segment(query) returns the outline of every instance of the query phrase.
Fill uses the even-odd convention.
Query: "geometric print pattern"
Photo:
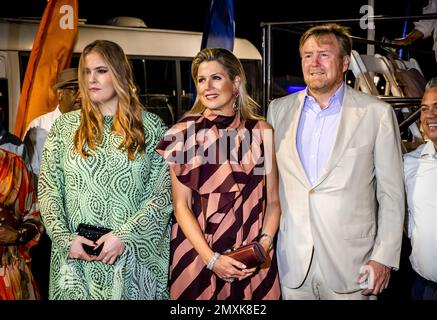
[[[73,150],[73,138],[80,122],[80,111],[73,111],[58,118],[51,129],[43,150],[38,189],[42,218],[52,243],[49,295],[49,299],[168,299],[169,241],[172,209],[170,180],[167,163],[153,150],[162,137],[166,129],[161,119],[154,114],[143,111],[142,117],[146,142],[146,150],[144,154],[137,154],[135,160],[128,160],[127,154],[118,148],[122,138],[111,130],[113,116],[104,116],[103,140],[87,158],[83,158]],[[104,226],[113,230],[113,234],[125,244],[125,250],[112,266],[98,261],[87,261],[67,258],[71,243],[77,234],[76,229],[79,223],[84,223]]]

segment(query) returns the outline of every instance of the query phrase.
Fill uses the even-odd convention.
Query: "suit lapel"
[[[290,129],[287,133],[287,137],[286,141],[290,141],[291,143],[289,150],[290,150],[292,162],[291,165],[291,169],[297,179],[298,178],[302,184],[310,188],[310,183],[307,177],[303,166],[301,162],[299,154],[297,150],[296,139],[299,122],[303,107],[305,95],[305,91],[301,91],[298,95],[298,99],[295,103],[297,107],[292,106],[292,109],[297,110],[293,113],[291,113],[290,125]]]
[[[346,89],[340,114],[340,119],[332,150],[328,159],[319,177],[313,187],[317,186],[325,180],[329,174],[335,167],[341,158],[351,139],[354,136],[356,129],[361,122],[364,115],[367,109],[361,106],[354,98],[353,90],[346,85]]]

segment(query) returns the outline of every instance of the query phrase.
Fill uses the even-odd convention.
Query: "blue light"
[[[287,92],[290,94],[298,92],[303,90],[307,87],[305,86],[287,86]]]

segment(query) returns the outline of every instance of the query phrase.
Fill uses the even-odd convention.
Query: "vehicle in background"
[[[174,123],[193,105],[195,94],[195,88],[191,78],[190,68],[192,59],[200,50],[202,33],[173,30],[155,29],[147,28],[140,19],[124,17],[110,20],[113,25],[98,25],[86,24],[84,20],[79,19],[78,35],[70,67],[77,67],[81,51],[86,45],[97,39],[104,39],[116,42],[123,48],[132,65],[140,96],[147,110],[158,114],[169,125]],[[0,90],[3,94],[6,107],[5,127],[12,131],[14,127],[23,79],[35,36],[39,25],[39,20],[31,19],[22,19],[0,18]],[[235,38],[233,53],[241,60],[247,76],[249,93],[257,102],[261,103],[261,55],[255,46],[246,39]]]

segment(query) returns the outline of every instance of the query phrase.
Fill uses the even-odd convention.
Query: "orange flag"
[[[37,34],[33,44],[22,87],[15,128],[15,134],[20,137],[23,135],[29,124],[34,118],[51,111],[55,109],[57,105],[56,93],[52,89],[58,72],[69,67],[73,49],[76,39],[78,27],[78,0],[49,0],[39,26]]]

